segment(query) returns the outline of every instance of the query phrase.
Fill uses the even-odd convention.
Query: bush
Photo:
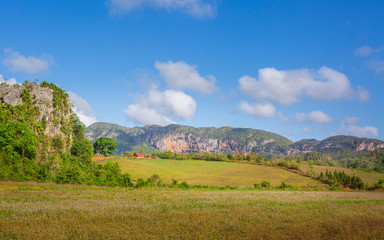
[[[143,180],[145,179],[139,178],[137,182],[135,187],[138,188],[146,186],[146,182]]]
[[[294,187],[293,186],[288,184],[283,181],[278,187],[277,185],[277,189],[283,189],[281,190],[289,189],[293,189]]]
[[[267,180],[266,182],[265,180],[261,182],[260,186],[263,188],[269,189],[271,186],[271,185]]]
[[[84,161],[89,163],[91,160],[93,156],[93,147],[90,141],[86,139],[82,139],[80,140],[75,142],[72,146],[71,150],[71,154],[82,159]]]
[[[189,187],[189,186],[186,181],[183,181],[179,186],[179,188],[186,189],[190,188]]]

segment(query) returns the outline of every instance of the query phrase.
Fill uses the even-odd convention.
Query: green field
[[[141,178],[146,179],[150,177],[154,174],[158,174],[165,183],[169,183],[173,179],[177,179],[179,182],[184,181],[191,185],[227,186],[225,185],[244,187],[252,187],[255,183],[259,183],[265,180],[270,182],[272,186],[278,186],[284,181],[293,186],[304,187],[308,186],[320,189],[327,189],[327,186],[313,179],[289,172],[280,168],[274,167],[255,165],[236,163],[212,161],[190,160],[141,159],[115,158],[124,173],[129,173],[134,180]]]
[[[178,190],[168,188],[162,189],[146,189],[136,190],[120,188],[65,186],[49,184],[0,182],[0,239],[312,239],[384,239],[384,192],[328,192],[231,190],[227,191]]]
[[[328,171],[343,171],[347,174],[351,176],[355,175],[360,177],[366,185],[367,184],[371,185],[377,183],[380,178],[384,179],[384,173],[366,171],[353,169],[338,167],[325,166],[311,165],[302,165],[298,168],[302,171],[309,174],[314,174],[315,176],[319,175],[322,170],[325,174],[325,172],[328,168]]]

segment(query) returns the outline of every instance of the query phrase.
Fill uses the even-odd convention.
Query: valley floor
[[[139,178],[148,179],[154,174],[158,174],[164,183],[170,183],[172,179],[176,179],[180,182],[185,181],[191,185],[227,186],[246,187],[251,188],[255,183],[259,184],[265,180],[271,183],[274,188],[284,182],[293,186],[297,186],[301,189],[312,190],[327,190],[329,186],[317,180],[284,170],[278,167],[255,165],[232,162],[193,160],[150,159],[130,159],[118,157],[108,159],[119,163],[123,173],[129,173],[134,181]],[[102,161],[100,164],[106,163]]]
[[[179,190],[169,188],[159,189],[132,189],[28,183],[0,182],[0,239],[201,239],[384,239],[384,192],[329,192],[232,190],[226,191]]]

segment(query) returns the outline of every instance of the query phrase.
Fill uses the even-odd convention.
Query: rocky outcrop
[[[25,81],[22,85],[16,84],[14,85],[0,84],[0,105],[3,112],[1,122],[16,121],[26,123],[31,131],[38,135],[39,141],[38,148],[39,152],[48,152],[53,151],[60,152],[69,150],[72,144],[72,134],[73,114],[69,98],[65,91],[51,83],[44,82],[40,84]]]
[[[52,138],[56,137],[63,134],[61,128],[63,127],[64,123],[70,121],[71,111],[68,109],[61,111],[57,109],[54,105],[53,96],[54,90],[46,87],[42,87],[37,84],[28,84],[24,85],[16,85],[8,86],[6,85],[0,86],[0,104],[8,104],[14,106],[18,105],[22,105],[24,102],[22,95],[27,90],[32,102],[32,105],[38,107],[39,111],[39,114],[35,116],[38,122],[39,121],[45,122],[45,128],[43,131],[44,134]],[[65,101],[69,102],[69,97]]]
[[[358,151],[364,151],[369,150],[367,151],[372,151],[382,148],[384,148],[384,144],[376,144],[372,142],[362,142],[364,143],[360,143],[356,149]]]

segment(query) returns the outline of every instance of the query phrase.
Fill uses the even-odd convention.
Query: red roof
[[[137,152],[132,155],[135,157],[144,157],[142,153],[137,153]]]

